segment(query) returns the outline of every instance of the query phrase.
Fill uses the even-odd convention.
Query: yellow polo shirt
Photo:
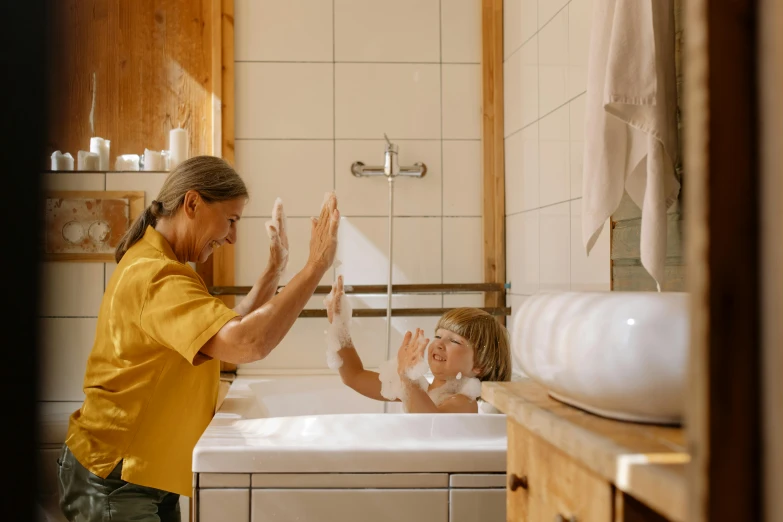
[[[213,360],[194,365],[192,361],[203,345],[231,319],[239,315],[210,294],[204,282],[189,265],[179,262],[165,238],[152,227],[148,227],[143,238],[127,251],[108,283],[99,312],[95,340],[87,365],[84,386],[85,399],[82,407],[71,416],[66,443],[79,462],[95,475],[105,478],[123,460],[122,480],[188,496],[192,493],[192,453],[195,445],[214,415],[219,381],[219,361]]]

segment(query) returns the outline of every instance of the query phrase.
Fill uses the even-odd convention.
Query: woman
[[[220,245],[236,242],[237,228],[248,194],[242,179],[224,160],[203,155],[183,162],[169,174],[157,198],[127,231],[116,251],[118,266],[107,286],[99,312],[95,341],[87,364],[83,406],[71,416],[68,433],[59,462],[61,508],[70,521],[132,520],[137,521],[180,521],[178,498],[192,491],[191,452],[215,413],[219,376],[219,361],[246,363],[264,358],[285,336],[335,257],[339,216],[335,194],[327,196],[319,218],[313,220],[308,263],[278,295],[274,295],[287,260],[288,243],[283,212],[279,199],[267,228],[271,241],[269,265],[246,298],[233,310],[212,295],[188,262],[204,262]]]

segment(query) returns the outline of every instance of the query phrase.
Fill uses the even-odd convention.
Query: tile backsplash
[[[386,133],[399,147],[400,164],[426,163],[428,172],[423,179],[399,179],[394,186],[394,281],[398,283],[479,282],[483,281],[481,221],[482,189],[481,164],[481,0],[400,0],[392,3],[382,0],[240,0],[235,4],[236,92],[236,164],[252,192],[236,248],[236,285],[252,285],[266,261],[267,241],[263,227],[276,196],[282,196],[289,219],[292,252],[286,281],[305,264],[308,252],[309,216],[317,214],[325,191],[336,189],[342,216],[338,257],[343,264],[326,275],[322,283],[329,284],[336,274],[345,274],[347,284],[386,284],[388,269],[388,187],[385,178],[355,178],[349,170],[353,161],[382,165]],[[297,329],[273,357],[245,367],[276,372],[326,371],[323,343],[324,320],[313,319],[293,327]],[[355,329],[370,367],[385,359],[385,318],[358,320]],[[435,318],[395,318],[392,344],[395,350],[405,329],[418,327],[433,329]],[[443,307],[445,300],[441,295],[407,296],[405,307]],[[476,304],[476,295],[450,296],[448,306]],[[364,296],[362,306],[385,308],[385,296]]]
[[[506,206],[507,275],[511,283],[509,303],[515,311],[527,297],[538,291],[574,290],[578,291],[609,290],[611,273],[608,224],[588,258],[585,253],[581,237],[582,167],[587,60],[593,0],[504,0],[505,110]]]

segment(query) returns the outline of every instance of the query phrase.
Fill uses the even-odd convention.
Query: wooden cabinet
[[[507,509],[509,521],[541,521],[610,522],[612,518],[612,486],[580,465],[546,442],[529,432],[520,425],[510,420],[508,431],[508,465],[509,475]]]
[[[506,498],[508,522],[686,522],[687,493],[685,471],[690,458],[685,449],[682,429],[617,421],[594,415],[553,400],[543,388],[530,380],[508,383],[482,383],[482,397],[507,415],[508,435]]]

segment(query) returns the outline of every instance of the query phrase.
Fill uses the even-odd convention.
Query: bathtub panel
[[[252,474],[252,488],[331,489],[364,488],[448,488],[449,474],[427,473],[414,474],[396,473],[386,474],[346,473],[334,474]]]
[[[265,489],[252,491],[252,522],[286,522],[298,520],[303,521],[334,522],[397,522],[401,520],[408,522],[448,522],[448,490],[375,490],[371,489],[351,490],[295,490]]]
[[[198,476],[198,488],[250,488],[250,475],[242,473],[200,473]]]
[[[502,474],[452,474],[450,477],[450,488],[467,488],[471,489],[488,488],[506,488],[506,473]]]
[[[506,522],[506,489],[461,489],[450,491],[449,513],[449,522]]]
[[[250,490],[246,489],[216,489],[212,490],[199,490],[198,495],[199,522],[220,522],[231,521],[242,522],[250,520],[250,509],[249,500]]]

